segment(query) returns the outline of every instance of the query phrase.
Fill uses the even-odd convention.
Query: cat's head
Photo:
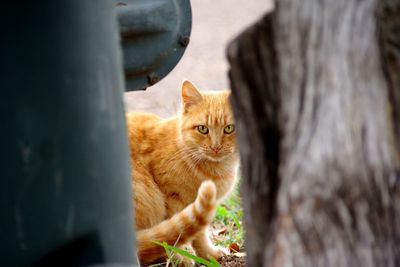
[[[236,137],[234,119],[229,100],[230,91],[225,91],[205,92],[197,89],[193,84],[188,81],[184,81],[182,88],[182,103],[181,126],[181,135],[184,143],[193,157],[198,158],[207,159],[213,161],[221,161],[236,152]]]

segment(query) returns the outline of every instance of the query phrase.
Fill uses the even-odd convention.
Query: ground
[[[167,117],[176,113],[180,107],[180,86],[184,78],[188,79],[195,83],[200,89],[207,90],[221,90],[229,88],[228,75],[227,77],[228,66],[226,58],[226,47],[230,40],[231,40],[246,28],[263,16],[272,6],[272,1],[268,0],[254,0],[250,1],[244,0],[220,0],[216,1],[210,0],[203,0],[199,1],[191,1],[193,18],[191,39],[183,57],[171,73],[158,83],[144,91],[125,93],[125,105],[128,111],[133,111],[138,110],[151,112],[159,115],[163,117]]]
[[[228,255],[222,259],[220,261],[222,267],[245,267],[246,265],[245,256],[233,254],[229,254],[231,255]]]

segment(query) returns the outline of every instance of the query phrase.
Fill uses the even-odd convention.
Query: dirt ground
[[[246,260],[245,256],[240,256],[233,254],[231,254],[224,257],[220,260],[220,263],[222,267],[245,267],[246,265]]]
[[[227,74],[228,66],[225,54],[225,50],[228,43],[243,30],[261,17],[268,10],[272,9],[272,2],[263,0],[220,0],[216,1],[212,0],[191,0],[193,18],[191,39],[188,47],[182,59],[171,73],[158,83],[144,91],[125,93],[125,103],[127,111],[145,111],[154,113],[163,117],[167,117],[177,112],[180,107],[180,88],[181,84],[184,79],[189,79],[201,89],[206,90],[218,90],[227,89],[229,86]]]

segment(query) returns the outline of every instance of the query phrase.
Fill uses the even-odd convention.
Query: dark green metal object
[[[144,89],[156,83],[170,72],[182,57],[190,39],[191,24],[192,20],[190,4],[190,0],[115,0],[121,34],[123,51],[124,51],[124,64],[126,84],[126,90],[137,90]]]
[[[0,266],[81,266],[96,265],[101,266],[113,263],[134,266],[136,260],[132,216],[129,159],[122,98],[124,86],[116,17],[113,3],[108,0],[47,0],[41,1],[20,1],[4,4],[1,26],[0,101],[0,208],[1,212],[0,227]]]

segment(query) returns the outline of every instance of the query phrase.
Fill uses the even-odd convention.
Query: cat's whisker
[[[193,157],[198,155],[198,152],[196,151],[190,151],[192,152],[187,155],[187,159],[190,159],[190,161],[186,160],[187,168],[186,168],[189,172],[193,172],[195,170],[196,166],[193,161]]]
[[[197,165],[197,160],[193,158],[193,156],[190,158],[192,159],[191,162],[188,163],[190,173],[191,171],[193,174],[196,169]]]
[[[189,157],[192,155],[197,153],[197,149],[193,148],[194,149],[183,149],[176,152],[168,161],[165,168],[167,171],[171,171],[172,169],[172,174],[176,174],[176,172],[180,169],[175,167],[182,163],[181,162],[185,157]],[[170,165],[173,164],[172,166]]]
[[[189,160],[190,158],[190,162],[187,162],[187,163],[189,167],[189,171],[193,172],[194,173],[197,167],[198,163],[205,159],[204,158],[198,155],[201,153],[196,149],[196,150],[189,154],[188,155]]]
[[[186,155],[187,153],[191,153],[191,149],[180,149],[182,150],[178,150],[173,154],[172,155],[166,162],[163,163],[166,164],[166,168],[168,169],[169,168],[169,164],[177,159],[182,158],[182,156]]]
[[[176,159],[177,157],[181,156],[189,151],[188,150],[187,148],[183,148],[185,149],[181,149],[174,152],[169,159],[169,161],[172,160]]]
[[[170,173],[171,175],[175,176],[178,175],[176,174],[181,175],[188,172],[192,172],[195,170],[196,166],[194,166],[192,160],[189,161],[188,159],[184,159],[180,160],[175,161],[177,162],[172,162],[175,164],[171,166],[171,164],[166,168]],[[182,160],[185,163],[183,164],[182,165]],[[184,167],[184,169],[181,168]]]

